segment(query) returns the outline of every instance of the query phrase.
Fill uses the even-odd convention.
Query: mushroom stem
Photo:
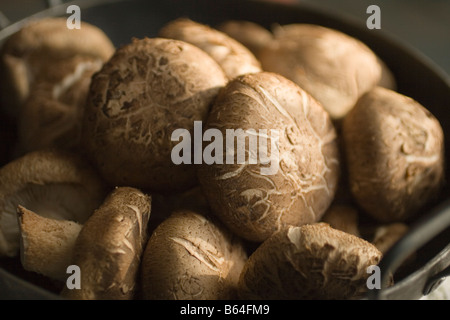
[[[74,245],[77,237],[83,225],[67,220],[59,220],[43,217],[19,205],[17,210],[18,216],[18,221],[21,235],[20,240],[20,255],[23,268],[29,271],[33,271],[54,279],[64,281],[67,277],[66,269],[72,262]]]
[[[74,252],[74,265],[78,266],[80,271],[80,289],[70,289],[65,286],[60,295],[66,298],[80,300],[96,300],[105,299],[122,300],[133,299],[136,289],[136,282],[142,254],[148,237],[147,227],[151,209],[151,197],[146,195],[137,189],[129,187],[121,187],[115,189],[107,198],[103,204],[96,210],[84,225],[76,241]]]
[[[83,224],[94,211],[103,202],[107,189],[103,181],[97,173],[81,155],[54,149],[52,150],[41,150],[29,153],[8,163],[0,169],[0,257],[15,257],[19,253],[20,243],[20,237],[17,216],[17,209],[19,205],[39,215],[49,218],[74,221]]]

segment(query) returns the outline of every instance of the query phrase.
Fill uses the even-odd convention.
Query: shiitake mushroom
[[[171,158],[171,152],[177,141],[172,141],[172,133],[179,128],[194,131],[194,121],[205,121],[212,103],[220,89],[227,83],[227,79],[219,65],[205,52],[191,44],[177,40],[158,38],[136,39],[118,49],[110,60],[93,76],[83,120],[82,141],[86,152],[106,180],[112,185],[125,185],[149,190],[153,192],[177,192],[187,190],[197,184],[194,166],[184,165],[175,165]]]
[[[263,241],[275,232],[291,225],[297,226],[318,221],[327,209],[334,197],[340,172],[340,166],[336,132],[328,114],[318,102],[293,82],[278,74],[266,72],[238,76],[229,82],[220,93],[214,103],[206,123],[205,130],[216,130],[224,139],[217,144],[225,150],[213,164],[205,163],[198,167],[198,176],[201,186],[214,214],[220,218],[233,232],[247,240],[257,242]],[[252,145],[250,137],[258,137],[258,142]],[[239,161],[239,153],[246,155]]]
[[[262,299],[275,300],[306,300],[354,299],[359,297],[367,291],[367,267],[379,264],[382,256],[381,252],[372,244],[358,237],[331,227],[324,222],[296,227],[292,226],[273,235],[259,246],[248,259],[241,274],[238,289],[240,298],[254,300]]]
[[[374,218],[381,222],[396,222],[405,221],[411,218],[426,204],[438,195],[443,183],[444,175],[444,140],[443,131],[438,120],[423,106],[412,98],[388,89],[380,87],[376,87],[361,97],[355,106],[342,121],[342,135],[344,143],[344,149],[349,175],[349,182],[351,194],[362,209]]]

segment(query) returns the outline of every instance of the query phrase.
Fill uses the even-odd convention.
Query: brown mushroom
[[[147,225],[151,211],[151,197],[134,188],[126,187],[119,187],[112,191],[101,206],[97,209],[83,226],[75,243],[74,251],[73,264],[79,267],[81,278],[80,289],[70,289],[66,286],[61,293],[64,298],[78,300],[95,300],[114,299],[125,300],[134,298],[137,288],[137,280],[141,257],[148,238]]]
[[[143,299],[160,300],[209,300],[236,299],[237,282],[247,256],[240,240],[221,225],[207,217],[189,210],[183,210],[175,212],[157,227],[147,244],[141,266]]]
[[[331,228],[328,224],[318,223],[299,227],[291,227],[275,234],[264,242],[248,259],[241,274],[239,284],[239,293],[241,298],[245,299],[300,300],[304,299],[309,300],[353,299],[361,296],[367,289],[366,283],[368,276],[367,267],[378,264],[382,255],[378,249],[367,241],[339,230]]]
[[[17,32],[7,39],[2,48],[1,55],[1,86],[2,92],[8,92],[7,96],[2,94],[3,105],[8,113],[16,117],[20,114],[21,107],[28,96],[37,77],[55,72],[53,63],[58,60],[62,60],[79,55],[106,60],[111,56],[115,49],[112,43],[103,31],[93,25],[82,21],[80,29],[67,29],[67,19],[50,17],[44,19],[34,20],[30,22]]]
[[[349,182],[351,193],[361,208],[380,222],[396,222],[403,221],[414,216],[420,208],[437,196],[441,188],[444,177],[444,141],[443,132],[439,122],[425,107],[411,98],[388,89],[377,87],[361,97],[355,106],[343,120],[342,129],[346,159],[349,175]]]
[[[377,85],[381,77],[381,67],[378,62],[378,58],[372,50],[363,43],[355,38],[336,30],[317,25],[305,24],[291,24],[280,26],[274,29],[274,41],[262,49],[258,57],[264,70],[278,73],[293,81],[319,101],[328,112],[333,119],[341,119],[354,105],[360,96]]]
[[[331,203],[335,194],[340,168],[336,132],[327,112],[308,94],[291,81],[277,74],[264,72],[236,77],[221,91],[212,108],[205,127],[205,133],[211,129],[220,132],[223,137],[223,153],[216,162],[202,164],[198,169],[199,180],[213,213],[219,217],[227,227],[241,237],[250,241],[261,242],[277,231],[292,225],[297,226],[318,221]],[[251,144],[252,138],[258,137],[258,142]],[[239,159],[239,154],[246,156]]]
[[[70,220],[83,224],[103,200],[106,192],[105,185],[97,173],[83,158],[71,153],[54,150],[42,150],[32,152],[10,162],[0,169],[0,256],[15,256],[19,253],[20,239],[17,217],[17,209],[19,205],[42,216],[55,219]]]
[[[111,59],[93,76],[83,122],[83,142],[87,153],[107,181],[112,185],[124,185],[147,189],[153,192],[180,192],[196,185],[195,168],[188,164],[175,164],[171,157],[172,149],[179,142],[172,140],[172,135],[176,129],[185,129],[194,132],[194,121],[204,121],[219,90],[226,84],[227,80],[222,70],[212,58],[199,48],[182,41],[158,38],[134,39],[131,43],[119,48]]]
[[[102,60],[85,56],[76,56],[54,62],[52,72],[41,77],[37,77],[28,97],[23,105],[18,121],[18,145],[15,151],[17,157],[28,152],[48,148],[62,148],[76,151],[79,147],[81,133],[82,117],[92,75],[102,67]]]
[[[207,52],[222,68],[229,79],[233,78],[240,75],[262,71],[260,63],[252,53],[242,44],[221,31],[185,18],[181,18],[170,22],[163,27],[159,32],[159,36],[162,37],[184,41],[192,44]]]

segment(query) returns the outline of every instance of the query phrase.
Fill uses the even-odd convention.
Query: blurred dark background
[[[430,59],[448,74],[450,74],[450,0],[264,0],[285,3],[303,3],[332,12],[338,15],[345,16],[364,25],[369,16],[366,12],[368,5],[378,5],[381,10],[381,30],[399,39],[403,42],[415,48]],[[17,21],[46,8],[49,4],[66,3],[70,1],[58,0],[0,0],[0,26],[4,26],[9,22]]]

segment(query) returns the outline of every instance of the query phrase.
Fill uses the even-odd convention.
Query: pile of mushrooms
[[[57,283],[55,293],[66,299],[359,299],[367,292],[368,267],[378,265],[386,251],[408,231],[408,225],[441,189],[444,178],[443,132],[438,120],[422,105],[397,91],[395,77],[381,59],[364,43],[339,31],[312,24],[292,24],[266,29],[250,21],[227,21],[215,28],[184,18],[162,25],[158,37],[134,39],[116,49],[104,32],[87,22],[79,29],[67,30],[65,19],[49,18],[30,23],[5,42],[0,53],[1,111],[16,122],[18,138],[8,162],[0,167],[0,264],[8,259],[20,259],[22,269]],[[218,138],[241,129],[269,142],[266,154],[278,170],[263,175],[270,162],[249,160],[254,150],[244,143],[245,162],[237,162],[238,144],[231,150]],[[195,135],[195,123],[214,135],[199,142],[186,139]],[[181,164],[173,162],[172,154],[182,140],[187,147]],[[79,268],[78,286],[68,286],[69,267]],[[213,163],[198,160],[206,146],[214,157]],[[224,160],[231,154],[232,163]]]

